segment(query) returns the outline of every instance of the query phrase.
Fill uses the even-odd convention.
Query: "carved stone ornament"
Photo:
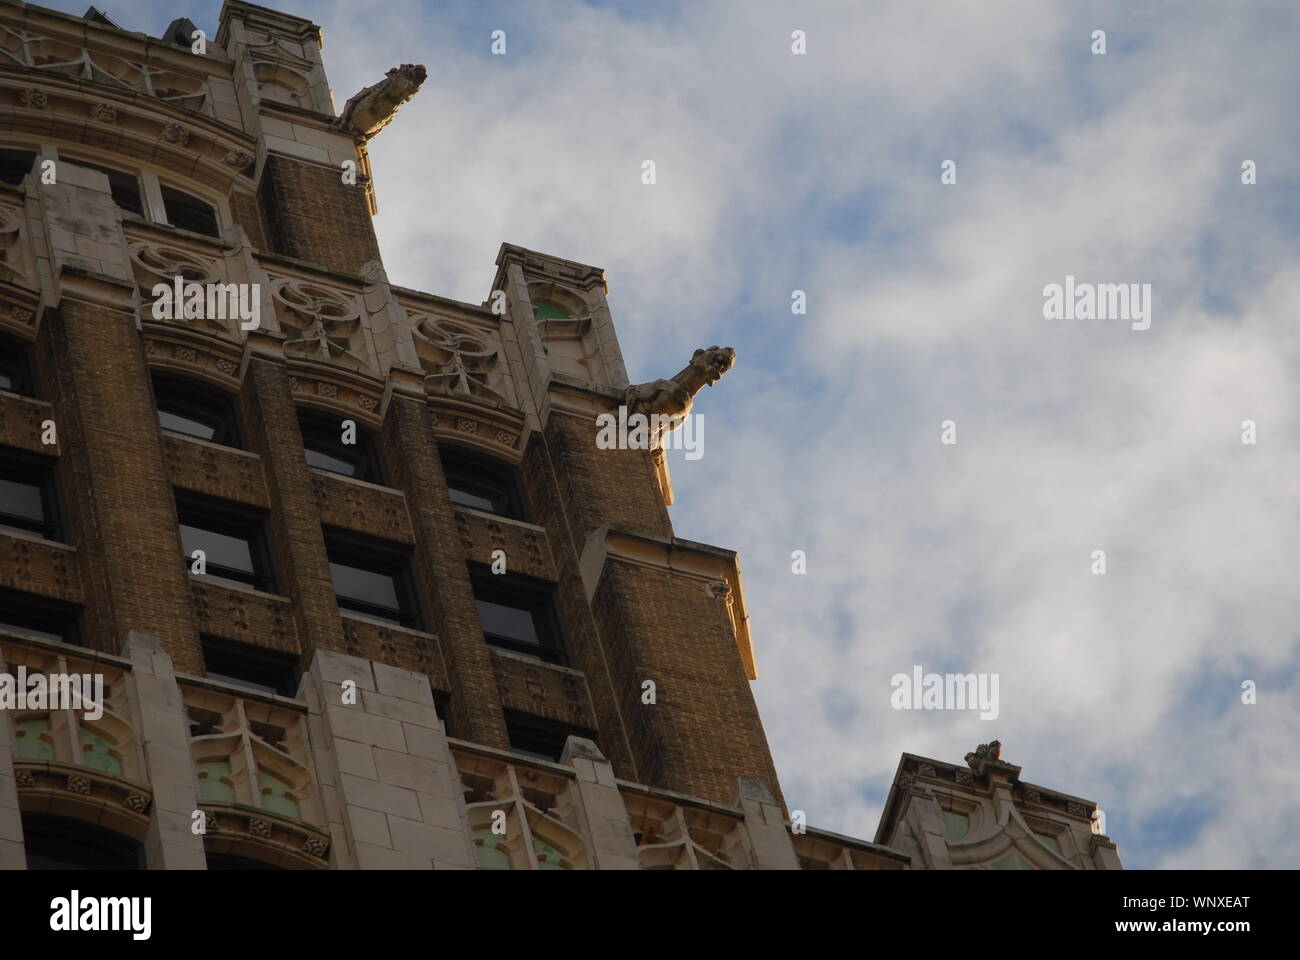
[[[428,388],[435,392],[460,398],[506,402],[506,398],[492,385],[497,381],[500,361],[500,349],[485,332],[442,318],[424,316],[416,320],[413,326],[417,351]]]
[[[225,154],[223,159],[226,164],[241,172],[247,169],[253,161],[253,157],[241,150],[231,150]]]
[[[664,434],[678,427],[693,407],[694,398],[704,386],[712,386],[734,365],[736,357],[734,348],[715,346],[694,351],[690,364],[671,379],[662,379],[630,386],[626,389],[625,402],[629,414],[656,415],[669,418]]]
[[[304,842],[301,849],[306,853],[317,858],[324,859],[328,850],[328,842],[321,838],[317,837],[308,837]]]
[[[27,88],[20,91],[18,95],[18,99],[23,106],[44,109],[48,109],[48,96],[44,91],[36,88]]]
[[[190,139],[190,133],[184,126],[179,123],[173,121],[167,123],[162,130],[162,138],[168,142],[177,144],[183,146],[187,145]]]
[[[77,775],[71,775],[67,781],[67,789],[71,792],[82,795],[88,795],[92,786],[87,778]]]
[[[97,102],[90,105],[89,111],[91,118],[100,122],[113,124],[117,122],[118,114],[118,108],[114,105],[102,102]]]
[[[272,834],[271,825],[268,821],[255,817],[249,819],[249,832],[253,835],[262,838],[268,838]]]
[[[982,774],[986,765],[991,762],[995,763],[1000,761],[1001,742],[996,740],[989,743],[978,745],[975,751],[967,754],[964,759],[970,768],[978,775]]]
[[[403,64],[387,71],[385,79],[364,89],[348,100],[341,115],[334,122],[335,126],[350,133],[367,142],[391,122],[399,107],[413,97],[427,77],[427,69],[421,64]]]

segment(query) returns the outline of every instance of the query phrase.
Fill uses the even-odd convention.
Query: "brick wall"
[[[260,186],[260,197],[269,231],[270,245],[274,252],[345,272],[358,273],[365,263],[380,256],[364,191],[361,187],[343,184],[340,170],[272,155],[267,158]]]

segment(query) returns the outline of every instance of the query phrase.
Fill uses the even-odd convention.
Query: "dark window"
[[[111,194],[114,201],[123,212],[139,218],[144,218],[144,208],[139,181],[136,175],[101,165],[93,162],[65,157],[60,161],[105,173],[108,178]]]
[[[156,374],[152,379],[160,426],[166,429],[227,446],[240,447],[239,421],[233,397],[219,390],[185,379]]]
[[[297,659],[294,655],[267,649],[222,638],[205,635],[201,637],[206,676],[212,679],[264,693],[292,697],[296,696],[298,684]]]
[[[168,223],[175,227],[215,237],[220,237],[220,231],[214,207],[195,196],[165,185],[161,185],[161,192]]]
[[[144,868],[142,850],[138,841],[77,819],[23,813],[22,820],[28,870],[139,870]]]
[[[77,613],[71,608],[46,599],[0,589],[0,632],[26,637],[75,644],[81,644]]]
[[[30,396],[34,393],[31,373],[29,345],[22,341],[0,335],[0,389]]]
[[[511,711],[505,711],[506,725],[511,751],[532,757],[559,762],[568,736],[573,735],[594,740],[594,732]]]
[[[450,701],[450,694],[436,690],[432,692],[436,714],[443,724],[445,736],[450,737],[455,737],[451,720]]]
[[[206,857],[208,870],[253,870],[278,871],[286,868],[261,861],[236,856],[228,854],[218,854],[207,852]]]
[[[565,658],[558,623],[549,588],[522,578],[476,574],[471,579],[480,621],[488,644],[532,656],[548,662],[563,663]]]
[[[0,182],[16,186],[20,184],[25,176],[32,171],[37,155],[32,151],[13,149],[0,149]]]
[[[520,520],[526,519],[522,509],[522,503],[514,470],[503,464],[459,450],[442,448],[441,458],[451,501],[455,504]]]
[[[265,534],[263,517],[240,506],[211,499],[177,495],[177,508],[184,565],[187,570],[192,569],[194,550],[204,550],[207,577],[216,581],[246,585],[267,592],[274,592],[275,584]]]
[[[372,433],[358,425],[348,433],[354,434],[355,443],[344,443],[343,421],[348,418],[300,411],[299,418],[307,462],[313,467],[374,483],[383,483]]]
[[[52,540],[59,540],[61,535],[58,517],[53,468],[34,458],[26,456],[0,456],[0,529],[16,530]]]
[[[422,624],[411,581],[408,556],[402,551],[356,540],[326,532],[326,546],[329,564],[338,603],[341,608],[375,619],[416,629]]]

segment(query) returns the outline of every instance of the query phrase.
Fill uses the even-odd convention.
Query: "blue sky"
[[[1300,867],[1300,840],[1291,825],[1300,774],[1293,738],[1300,727],[1300,597],[1295,582],[1300,502],[1296,123],[1298,10],[1292,2],[1002,3],[442,3],[305,1],[282,7],[324,26],[326,66],[338,105],[398,62],[425,62],[430,79],[372,147],[380,210],[376,221],[392,281],[477,303],[486,298],[501,240],[606,267],[618,333],[634,381],[674,374],[698,345],[733,345],[738,366],[696,405],[708,423],[704,459],[673,462],[678,535],[737,548],[743,562],[761,676],[754,687],[788,800],[815,825],[870,838],[901,751],[952,761],[994,737],[1027,780],[1099,801],[1127,867]],[[888,678],[919,663],[927,669],[999,673],[1002,716],[892,711]],[[1153,284],[1153,325],[1042,319],[1042,287],[1070,275],[1092,282]],[[215,30],[217,2],[102,4],[126,27],[156,33],[177,14]],[[491,30],[507,31],[507,56],[488,55]],[[793,289],[808,292],[808,315],[790,315]],[[940,445],[940,422],[957,421],[957,445]],[[1090,574],[1092,550],[1107,550],[1108,574]],[[808,55],[790,54],[793,29],[807,31]],[[658,184],[640,184],[642,160],[656,160]],[[940,185],[940,163],[957,162],[957,185]],[[1243,419],[1257,421],[1258,444],[1239,442]],[[1259,703],[1240,703],[1242,680],[1259,684]],[[808,574],[791,574],[791,551],[807,551]],[[1095,29],[1107,31],[1107,55],[1089,53]],[[1257,162],[1258,184],[1239,182],[1244,159]]]

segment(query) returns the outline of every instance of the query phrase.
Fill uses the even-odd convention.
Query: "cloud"
[[[378,172],[382,191],[400,192],[433,152],[438,216],[382,224],[388,250],[406,245],[404,231],[439,237],[439,257],[422,271],[445,286],[478,277],[501,237],[608,266],[620,335],[635,377],[675,370],[693,345],[732,342],[741,364],[698,408],[710,419],[708,455],[697,464],[675,463],[679,531],[741,548],[763,672],[756,690],[790,803],[828,827],[870,836],[900,751],[953,759],[996,734],[1030,780],[1100,800],[1130,866],[1295,864],[1300,849],[1281,840],[1276,810],[1294,772],[1260,764],[1247,791],[1227,774],[1286,727],[1276,699],[1295,695],[1294,681],[1250,708],[1237,701],[1248,666],[1264,676],[1296,654],[1287,561],[1295,545],[1296,338],[1280,320],[1296,293],[1292,228],[1279,213],[1291,184],[1246,189],[1237,180],[1243,155],[1282,175],[1289,144],[1278,137],[1283,104],[1247,78],[1285,70],[1269,6],[1229,25],[1208,7],[1141,19],[1099,6],[1086,21],[1054,6],[999,10],[946,7],[919,18],[914,5],[854,14],[698,4],[661,30],[575,7],[553,30],[531,23],[534,58],[505,65],[453,50],[454,76],[420,107],[440,114],[439,134],[408,115]],[[889,710],[888,677],[912,666],[1000,672],[1004,707],[999,720]],[[1104,282],[1152,282],[1156,294],[1153,330],[1136,334],[1126,322],[1042,320],[1042,287],[1069,274]],[[1119,24],[1107,61],[1083,53],[1096,22]],[[784,41],[792,24],[809,28],[810,57],[790,58]],[[635,177],[642,157],[658,159],[660,184],[645,189]],[[1240,422],[1266,423],[1270,441],[1243,447]],[[958,159],[959,186],[938,186],[939,161]],[[789,315],[789,290],[809,291],[810,316]],[[941,419],[959,422],[957,447],[937,443]],[[1107,577],[1090,574],[1091,550],[1108,550]],[[808,551],[808,576],[790,574],[791,550]]]
[[[398,62],[426,62],[430,80],[373,146],[381,242],[392,281],[479,303],[503,239],[607,268],[617,331],[634,380],[671,374],[702,344],[734,345],[739,365],[696,406],[709,420],[705,458],[673,463],[678,533],[740,550],[761,673],[755,689],[788,801],[817,825],[870,838],[901,751],[953,761],[994,736],[1030,781],[1100,801],[1128,867],[1296,867],[1300,842],[1283,818],[1300,778],[1292,744],[1298,718],[1296,548],[1300,344],[1293,318],[1300,287],[1296,240],[1295,7],[1286,3],[905,3],[528,4],[335,2],[284,4],[324,25],[326,66],[339,103]],[[891,711],[888,679],[912,666],[1001,674],[1002,716]],[[1041,288],[1065,278],[1153,284],[1153,327],[1137,333],[1124,321],[1044,321]],[[510,54],[489,56],[488,33],[506,29]],[[807,30],[808,56],[790,55],[791,30]],[[1108,30],[1107,56],[1090,55],[1092,30]],[[790,314],[791,290],[808,292],[808,316]],[[1238,702],[1244,679],[1260,683],[1257,706]],[[1239,183],[1243,159],[1258,163],[1258,186]],[[939,444],[940,421],[957,422],[958,444]],[[957,185],[939,184],[940,162],[957,161]],[[808,552],[808,575],[789,572],[793,549]],[[1107,575],[1091,575],[1092,550],[1107,550]],[[1244,419],[1258,423],[1258,445],[1239,442]],[[640,184],[644,159],[656,160],[658,184]]]

